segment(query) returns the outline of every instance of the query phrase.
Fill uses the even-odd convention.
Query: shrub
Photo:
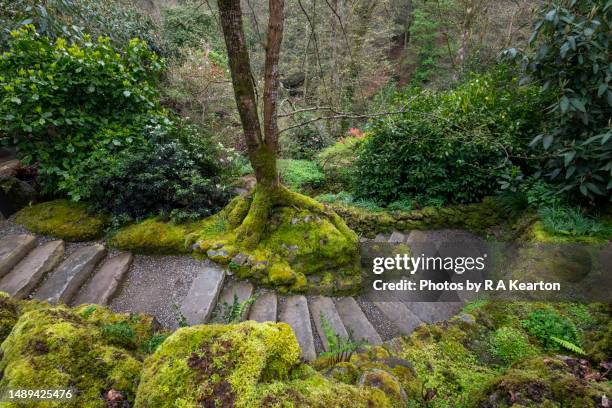
[[[100,36],[110,37],[114,45],[121,47],[125,46],[133,38],[140,38],[155,47],[157,51],[165,51],[156,33],[158,30],[152,19],[147,15],[125,1],[117,0],[98,1],[94,0],[47,0],[43,2],[32,0],[0,0],[0,48],[4,48],[12,30],[16,30],[27,24],[34,24],[38,33],[54,39],[62,37],[77,41],[84,40],[84,32],[96,38]]]
[[[152,215],[160,215],[171,218],[175,221],[183,221],[206,217],[220,210],[229,201],[230,191],[223,184],[221,165],[229,164],[219,161],[219,152],[204,139],[200,138],[193,127],[187,126],[181,129],[157,127],[149,130],[150,142],[143,146],[131,148],[104,162],[94,169],[87,183],[85,194],[96,211],[106,211],[114,215],[116,220],[139,220]]]
[[[510,166],[510,158],[523,153],[540,123],[541,116],[537,91],[533,88],[520,86],[516,78],[509,78],[504,69],[499,72],[477,76],[449,92],[435,93],[428,91],[413,90],[398,96],[398,105],[404,107],[405,113],[371,122],[369,130],[370,136],[366,138],[356,161],[355,190],[358,196],[382,201],[388,203],[402,198],[420,195],[447,203],[465,203],[476,202],[496,191],[496,184],[505,167]]]
[[[316,157],[316,161],[323,170],[327,184],[335,190],[349,189],[352,184],[352,179],[354,171],[353,165],[359,149],[363,142],[364,137],[346,137],[320,152]]]
[[[325,176],[315,162],[304,160],[280,159],[282,160],[278,160],[278,167],[283,181],[291,188],[298,191],[301,191],[306,188],[316,188],[322,185]]]
[[[218,62],[223,61],[222,65],[226,65],[225,48],[223,40],[223,36],[219,33],[215,15],[211,13],[207,7],[203,7],[200,2],[187,0],[172,7],[165,7],[162,11],[161,19],[162,21],[162,36],[167,47],[172,50],[177,50],[191,48],[200,48],[204,42],[211,45],[215,55],[219,57]]]
[[[510,365],[516,361],[519,361],[532,354],[532,348],[526,335],[520,330],[510,327],[501,327],[492,333],[490,341],[490,348],[493,355],[503,361],[506,365]]]
[[[562,0],[542,8],[542,18],[536,25],[530,42],[534,47],[534,54],[525,60],[528,74],[542,85],[542,90],[553,92],[555,100],[547,113],[550,124],[546,131],[533,138],[532,145],[541,147],[545,176],[558,186],[559,191],[569,194],[591,204],[595,201],[610,199],[612,189],[612,130],[609,125],[612,114],[612,90],[610,86],[609,50],[610,46],[610,16],[612,4],[598,0]],[[509,55],[517,55],[517,50],[509,50]]]
[[[560,345],[558,341],[552,339],[553,337],[578,345],[578,333],[574,324],[569,320],[550,310],[542,309],[531,312],[522,323],[523,328],[531,335],[538,339],[544,347],[553,350],[559,350]]]
[[[313,123],[292,129],[287,132],[282,134],[280,140],[280,147],[282,156],[286,158],[306,160],[312,160],[321,151],[330,145],[332,141],[325,131],[317,126]],[[311,116],[298,115],[295,120],[300,123],[308,120]]]
[[[18,156],[25,164],[38,163],[40,180],[44,191],[67,190],[87,178],[88,174],[74,174],[75,168],[82,168],[82,163],[90,159],[94,161],[143,142],[141,131],[145,124],[156,124],[166,120],[159,107],[155,88],[158,75],[162,68],[159,58],[140,40],[132,40],[122,54],[115,49],[108,38],[100,38],[96,43],[84,36],[84,44],[70,44],[63,38],[52,41],[35,33],[31,25],[11,33],[10,48],[0,59],[0,134],[5,136],[2,142],[16,147]],[[66,184],[69,177],[77,181]]]

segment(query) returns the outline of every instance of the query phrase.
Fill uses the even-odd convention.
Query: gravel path
[[[199,269],[205,261],[197,260],[188,256],[152,256],[136,255],[126,278],[115,297],[110,304],[111,309],[120,312],[143,312],[155,316],[162,325],[169,328],[178,328],[180,315],[178,308],[186,295]]]

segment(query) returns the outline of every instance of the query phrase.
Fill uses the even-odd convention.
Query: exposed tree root
[[[236,197],[223,211],[209,219],[204,230],[191,236],[190,241],[197,244],[194,248],[216,262],[228,264],[239,276],[257,280],[264,284],[283,287],[291,291],[301,291],[321,289],[315,286],[325,286],[320,292],[350,291],[355,290],[360,280],[358,240],[357,236],[338,215],[313,199],[291,191],[282,186],[268,187],[258,185],[246,196]],[[315,279],[307,279],[312,275],[320,275]],[[323,281],[322,285],[313,284]]]

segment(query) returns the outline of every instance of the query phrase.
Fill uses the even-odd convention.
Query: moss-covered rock
[[[511,407],[556,407],[560,406],[577,407],[601,407],[602,397],[612,392],[612,386],[604,382],[588,381],[576,368],[580,363],[575,359],[560,357],[539,357],[523,361],[501,375],[492,379],[483,385],[475,395],[475,406],[484,408]]]
[[[389,406],[388,399],[382,393],[366,388],[361,389],[329,381],[312,369],[299,362],[300,349],[293,333],[287,324],[245,322],[237,325],[207,325],[180,329],[167,339],[157,351],[146,360],[135,407],[209,406],[235,407],[282,406],[336,407],[347,406]]]
[[[55,200],[27,207],[18,212],[15,218],[16,223],[23,225],[33,232],[56,237],[70,241],[85,241],[100,238],[103,234],[108,221],[108,217],[89,214],[84,204],[71,202],[67,200]]]
[[[89,323],[94,324],[102,333],[107,343],[130,350],[142,350],[147,346],[157,327],[154,320],[151,316],[139,313],[116,313],[112,312],[107,308],[99,305],[85,304],[79,306],[74,309],[74,313],[82,318]]]
[[[7,294],[3,292],[0,292],[0,344],[8,336],[17,321],[18,313],[18,309],[17,302],[14,300]]]
[[[111,389],[120,392],[128,402],[134,401],[142,364],[131,353],[121,348],[109,345],[103,331],[66,307],[50,307],[46,306],[23,312],[14,326],[10,334],[0,347],[2,358],[0,362],[0,372],[4,373],[0,381],[0,394],[4,394],[8,389],[73,389],[75,395],[71,400],[53,403],[48,406],[77,407],[106,407],[105,393]],[[23,406],[16,403],[6,403],[2,406],[12,407]]]
[[[156,254],[173,254],[188,253],[192,251],[186,244],[186,237],[197,228],[197,223],[193,223],[177,224],[157,218],[151,218],[122,228],[114,234],[110,240],[110,244],[120,249],[127,250],[139,253]]]
[[[489,228],[499,225],[507,221],[507,214],[496,203],[492,198],[485,198],[482,203],[476,204],[458,205],[441,208],[427,207],[421,210],[416,210],[408,212],[398,211],[380,211],[374,212],[359,208],[336,203],[330,204],[331,208],[339,214],[347,223],[350,228],[365,236],[372,237],[378,233],[383,233],[398,230],[453,228],[465,229],[480,234],[486,233]]]

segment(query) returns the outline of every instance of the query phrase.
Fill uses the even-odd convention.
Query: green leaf
[[[552,144],[552,143],[554,139],[552,135],[545,135],[543,139],[543,145],[544,149],[548,150]]]
[[[572,98],[570,101],[572,106],[573,106],[577,109],[582,112],[586,112],[586,110],[585,105],[583,101],[577,98]]]
[[[566,113],[569,107],[570,103],[569,99],[565,96],[562,96],[560,103],[561,112],[564,113]]]
[[[123,93],[123,94],[125,97],[129,97],[131,96],[131,92],[127,90],[126,89]]]
[[[11,96],[10,101],[15,103],[19,105],[22,103],[21,99],[17,97],[12,97]]]
[[[564,154],[564,159],[565,167],[567,167],[571,162],[574,158],[576,154],[576,151],[570,151]]]
[[[603,193],[595,184],[588,182],[589,183],[585,183],[585,184],[588,189],[589,190],[599,195],[603,195]]]
[[[602,83],[599,87],[598,89],[597,96],[600,97],[606,92],[608,88],[608,84],[606,83]]]

